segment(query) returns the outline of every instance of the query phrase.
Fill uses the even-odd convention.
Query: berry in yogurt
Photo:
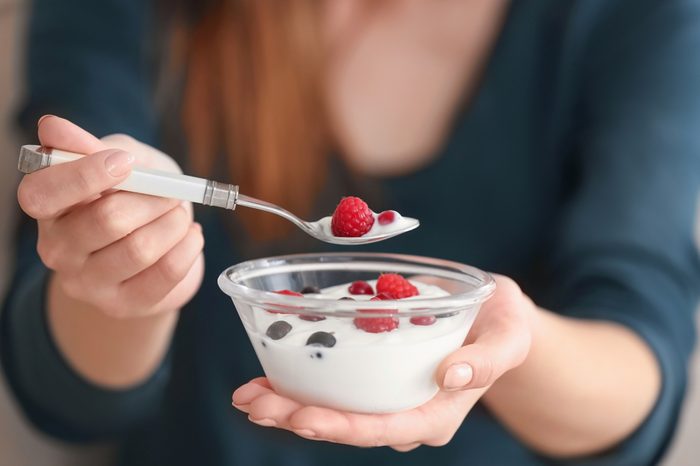
[[[419,316],[411,317],[410,319],[410,323],[414,325],[425,326],[431,325],[435,323],[437,319],[436,318],[436,317],[431,315],[429,316]]]
[[[332,333],[320,331],[312,334],[308,339],[306,343],[307,346],[321,346],[329,348],[333,347],[336,343],[336,339]]]
[[[390,332],[398,328],[399,324],[399,319],[395,317],[356,317],[353,322],[356,327],[366,332],[373,333]],[[389,314],[396,313],[398,310],[380,310],[358,309],[358,312],[369,314]],[[393,299],[389,295],[382,293],[370,299],[370,301],[387,300]]]
[[[274,293],[291,296],[295,296],[299,297],[302,296],[302,293],[297,292],[285,289],[283,290],[279,290]]]
[[[375,317],[371,318],[355,318],[354,323],[357,328],[369,333],[375,333],[390,332],[398,328],[399,324],[399,320],[397,318],[383,317]],[[376,311],[363,311],[370,313]]]
[[[295,296],[299,297],[303,296],[302,294],[291,290],[284,289],[282,290],[275,291],[275,293],[283,295],[291,296]],[[267,309],[267,312],[274,314],[286,314],[285,312],[277,310]]]
[[[287,335],[291,331],[292,327],[288,322],[284,321],[276,321],[267,328],[266,335],[270,338],[274,340],[279,340]]]
[[[303,320],[315,322],[320,321],[325,319],[325,317],[324,316],[314,315],[305,315],[301,314],[303,315],[299,315],[299,318]]]
[[[321,290],[316,286],[309,285],[305,287],[299,292],[303,295],[308,294],[317,294],[321,293]]]
[[[359,280],[351,283],[348,290],[351,295],[374,295],[374,290],[370,284],[363,280]]]
[[[384,293],[390,296],[394,299],[402,299],[418,295],[419,293],[417,288],[401,275],[393,273],[386,273],[388,274],[383,274],[378,278],[376,286],[377,289],[377,293]]]

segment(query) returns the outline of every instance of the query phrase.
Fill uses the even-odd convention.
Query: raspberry
[[[372,298],[371,297],[370,301],[385,300],[391,300],[395,299],[390,293],[384,292],[378,292],[378,294]]]
[[[391,223],[394,222],[396,213],[395,211],[389,210],[390,211],[385,211],[379,214],[377,219],[379,224],[382,225],[386,225]]]
[[[386,274],[382,274],[377,281],[376,288],[378,293],[387,293],[395,299],[401,299],[418,295],[419,293],[417,288],[401,275],[392,273],[388,273]]]
[[[418,316],[410,318],[410,322],[415,325],[424,326],[433,325],[436,321],[436,317],[434,316]]]
[[[279,290],[274,293],[291,296],[303,297],[303,294],[301,293],[285,289],[286,290]],[[302,320],[313,321],[318,321],[326,319],[322,316],[308,315],[298,315]],[[285,314],[279,311],[267,310],[268,312],[272,313],[281,314]]]
[[[351,284],[348,288],[348,292],[353,295],[373,295],[374,291],[369,283],[365,281],[359,280],[351,283]]]
[[[353,320],[356,327],[369,333],[375,333],[388,332],[398,328],[399,322],[398,318],[394,317],[385,317],[363,318],[358,317]],[[373,310],[365,309],[358,312],[367,313],[396,313],[398,310]],[[370,301],[387,300],[393,299],[390,295],[382,293],[370,299]]]
[[[286,289],[283,290],[275,291],[275,293],[284,295],[302,297],[304,296],[300,293]],[[280,311],[266,309],[266,311],[275,314],[287,314],[287,313]]]
[[[371,228],[375,221],[373,213],[365,202],[357,197],[344,197],[337,206],[333,214],[331,222],[331,228],[333,235],[340,237],[359,237],[367,233]]]
[[[276,294],[301,297],[303,296],[301,293],[293,291],[286,289],[281,290],[275,291]]]

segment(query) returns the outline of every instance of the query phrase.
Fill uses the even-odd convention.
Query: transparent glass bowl
[[[473,267],[449,261],[406,255],[367,253],[327,253],[283,256],[247,261],[226,269],[217,280],[220,288],[231,297],[267,377],[278,393],[307,404],[363,413],[389,413],[413,408],[430,400],[438,391],[435,375],[436,368],[445,357],[462,345],[482,303],[494,293],[495,284],[491,276]],[[319,294],[298,297],[274,293],[284,289],[299,291],[308,285],[323,289],[360,280],[374,280],[382,273],[398,273],[412,281],[438,286],[450,294],[443,296],[419,296],[401,300],[367,301],[340,300]],[[369,333],[356,327],[353,320],[358,319],[398,318],[399,327],[389,332]],[[331,347],[307,343],[310,336],[317,332],[331,333],[336,343]],[[410,318],[435,315],[433,325],[413,325]],[[368,299],[372,296],[355,296],[354,299]]]

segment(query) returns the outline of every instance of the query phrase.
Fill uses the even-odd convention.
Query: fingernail
[[[37,128],[39,128],[41,124],[46,118],[56,116],[51,114],[50,114],[46,114],[39,118],[39,119],[37,122]]]
[[[262,426],[269,427],[273,427],[277,425],[277,423],[275,420],[267,418],[258,419],[254,419],[249,416],[248,419],[252,422]]]
[[[307,429],[295,429],[294,432],[298,435],[302,436],[303,437],[316,437],[317,435],[314,431]]]
[[[449,367],[444,378],[443,385],[446,390],[458,390],[463,388],[472,380],[473,374],[473,370],[471,366],[465,363],[457,363]]]
[[[105,159],[105,166],[109,174],[114,177],[119,177],[129,172],[134,162],[134,157],[132,154],[122,151],[115,151]]]

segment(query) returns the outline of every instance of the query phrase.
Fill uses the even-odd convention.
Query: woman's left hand
[[[521,364],[529,352],[531,337],[531,320],[535,313],[535,306],[513,281],[505,277],[495,276],[497,287],[494,296],[484,304],[463,346],[445,359],[437,370],[436,377],[441,390],[432,400],[417,408],[403,412],[388,414],[361,414],[305,405],[277,394],[264,377],[255,379],[237,389],[233,394],[233,406],[249,415],[249,419],[256,424],[289,430],[307,439],[328,441],[363,447],[389,446],[399,451],[409,451],[421,445],[441,446],[449,442],[473,406],[492,384],[507,371]]]

